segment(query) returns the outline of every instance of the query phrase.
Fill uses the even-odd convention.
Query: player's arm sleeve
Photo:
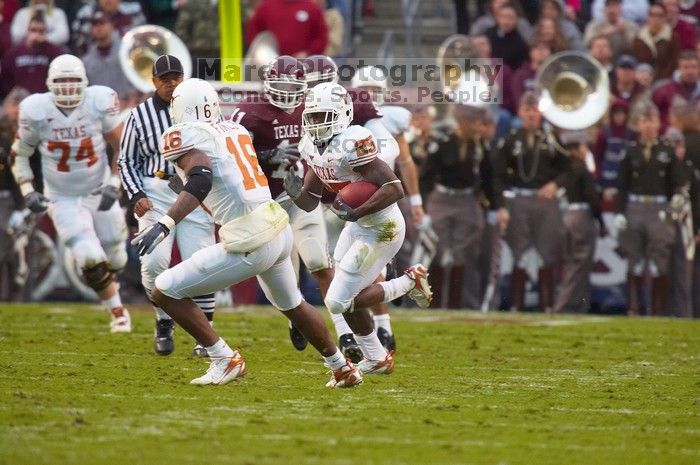
[[[95,108],[100,116],[102,125],[102,132],[107,133],[115,129],[121,124],[120,115],[120,103],[117,93],[109,87],[101,86],[94,86],[96,94],[95,97]]]
[[[29,115],[27,105],[31,106],[31,102],[23,101],[20,105],[19,124],[17,134],[11,148],[12,155],[15,159],[13,164],[12,171],[16,181],[24,195],[31,191],[30,186],[34,176],[30,164],[29,158],[31,157],[40,141],[38,132],[36,131],[34,123]]]
[[[139,136],[133,113],[129,113],[122,132],[120,142],[120,151],[118,161],[119,171],[122,184],[131,202],[135,202],[140,198],[146,197],[143,191],[143,182],[140,168],[141,162],[141,158],[140,147],[138,143]]]
[[[367,128],[357,127],[355,129],[347,140],[349,146],[345,149],[344,162],[352,169],[365,165],[373,161],[378,155],[377,141],[373,135]],[[351,146],[351,141],[354,141]]]

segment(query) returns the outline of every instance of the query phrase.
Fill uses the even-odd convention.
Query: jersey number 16
[[[257,187],[261,187],[268,186],[268,181],[265,175],[259,166],[256,154],[250,136],[243,134],[239,134],[235,142],[232,137],[226,137],[226,144],[229,152],[233,157],[243,177],[243,185],[246,190],[251,190]]]

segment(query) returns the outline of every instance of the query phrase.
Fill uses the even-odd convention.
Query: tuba
[[[192,61],[190,53],[184,43],[171,31],[163,27],[155,25],[142,25],[129,30],[122,39],[119,51],[119,58],[121,67],[130,83],[140,92],[149,93],[155,90],[152,81],[152,67],[158,57],[165,54],[173,55],[179,59],[183,67],[185,80],[192,75]]]
[[[539,108],[545,118],[559,128],[573,130],[589,128],[597,122],[607,111],[610,95],[608,73],[598,61],[584,53],[576,51],[563,51],[552,56],[542,64],[535,78],[535,85],[539,95]]]
[[[244,68],[246,76],[250,75],[252,81],[262,81],[262,74],[261,70],[268,65],[279,56],[279,49],[278,42],[273,33],[266,31],[258,34],[254,39],[249,47],[244,59]]]
[[[476,51],[471,42],[468,36],[460,34],[453,34],[443,41],[439,48],[436,60],[441,76],[442,91],[446,94],[454,92],[459,85],[463,74],[462,64],[465,60],[476,56]]]

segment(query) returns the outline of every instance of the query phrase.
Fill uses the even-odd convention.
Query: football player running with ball
[[[114,274],[125,266],[127,259],[125,244],[127,233],[124,215],[118,202],[120,183],[116,162],[122,126],[119,117],[120,107],[118,97],[112,89],[102,86],[89,86],[84,66],[80,59],[71,55],[60,55],[50,63],[46,85],[50,92],[31,95],[20,103],[18,135],[12,146],[15,163],[12,171],[23,194],[27,208],[36,214],[47,210],[60,239],[71,251],[82,272],[83,279],[98,295],[103,305],[111,314],[110,332],[131,332],[131,321],[128,311],[123,308]],[[38,146],[41,154],[46,197],[32,188],[33,174],[28,160]],[[108,160],[105,141],[113,149],[112,163]]]
[[[420,263],[411,267],[402,276],[388,281],[373,284],[376,278],[401,247],[405,232],[405,222],[396,202],[403,197],[403,190],[400,182],[388,165],[377,157],[377,143],[371,132],[363,127],[351,124],[353,117],[353,106],[347,91],[341,85],[323,82],[308,92],[302,117],[305,134],[299,145],[301,156],[310,166],[303,181],[291,172],[285,179],[285,190],[300,208],[309,211],[317,207],[324,188],[338,193],[353,182],[364,181],[379,187],[365,202],[355,208],[349,207],[340,194],[333,207],[335,214],[352,225],[343,229],[334,252],[335,274],[325,298],[325,304],[333,314],[343,314],[357,338],[365,358],[358,365],[363,373],[392,373],[394,366],[392,355],[381,344],[374,329],[368,308],[380,302],[388,302],[408,293],[421,307],[428,307],[432,298],[427,271]]]
[[[152,297],[154,302],[205,347],[211,359],[210,367],[204,375],[191,381],[192,385],[226,384],[243,375],[247,369],[240,353],[232,349],[217,335],[191,297],[210,293],[255,276],[269,301],[282,312],[321,354],[333,373],[327,385],[331,387],[350,387],[362,383],[361,372],[345,358],[333,341],[319,312],[303,300],[298,287],[290,255],[293,241],[288,214],[272,198],[267,179],[259,165],[250,135],[244,127],[233,121],[223,121],[220,112],[218,94],[210,84],[200,79],[189,79],[178,85],[173,94],[170,111],[173,124],[163,135],[162,153],[166,160],[173,162],[185,185],[174,204],[158,222],[141,232],[132,242],[142,255],[149,253],[168,235],[175,225],[202,203],[212,214],[215,221],[222,225],[219,233],[221,242],[197,251],[190,258],[157,276]]]

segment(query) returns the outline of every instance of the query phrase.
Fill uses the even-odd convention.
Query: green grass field
[[[224,387],[194,387],[187,382],[205,371],[206,363],[189,357],[192,341],[178,328],[175,354],[165,358],[152,353],[152,314],[144,308],[132,312],[136,331],[129,335],[109,335],[106,315],[87,305],[0,305],[0,464],[228,464],[362,464],[700,464],[700,323],[686,321],[529,315],[402,311],[392,317],[399,349],[394,375],[367,377],[363,386],[346,391],[323,387],[329,376],[312,349],[298,354],[288,342],[285,319],[267,307],[218,314],[216,327],[232,346],[239,346],[249,366],[248,377]]]

